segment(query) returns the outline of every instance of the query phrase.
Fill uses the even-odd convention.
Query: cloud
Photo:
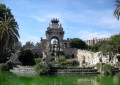
[[[99,11],[95,10],[86,10],[86,13],[84,13],[85,15],[84,14],[85,18],[84,16],[84,22],[81,23],[85,23],[87,25],[91,25],[100,27],[105,28],[102,30],[107,29],[120,30],[120,23],[119,25],[120,21],[116,21],[118,20],[113,16],[113,10],[103,10]],[[90,16],[87,16],[88,15]]]
[[[45,22],[46,20],[47,19],[36,16],[30,16],[40,22]]]
[[[22,43],[23,46],[27,41],[32,41],[35,45],[36,42],[40,42],[40,38],[31,34],[24,34],[24,38],[20,39],[20,40]]]
[[[78,32],[77,31],[76,36],[80,36],[78,37],[84,40],[91,39],[93,39],[94,37],[101,38],[107,38],[111,36],[112,34],[108,32],[104,31],[100,32],[94,31],[89,31],[83,30]]]
[[[102,17],[100,21],[100,25],[101,23],[102,25],[111,29],[120,29],[120,23],[119,25],[120,21],[117,21],[115,18],[111,17]]]

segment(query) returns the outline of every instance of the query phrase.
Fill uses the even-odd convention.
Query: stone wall
[[[97,64],[98,63],[100,63],[100,58],[102,58],[102,63],[107,63],[112,64],[113,64],[113,65],[117,63],[118,61],[115,55],[114,58],[112,62],[112,63],[109,61],[109,56],[105,56],[101,53],[103,52],[93,52],[85,50],[84,50],[73,48],[69,49],[64,49],[65,56],[73,56],[73,54],[75,58],[79,61],[81,67],[83,63],[83,60],[85,60],[85,65],[88,66],[93,66]]]

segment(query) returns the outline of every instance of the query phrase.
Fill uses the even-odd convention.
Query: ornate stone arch
[[[50,23],[48,29],[47,27],[46,35],[46,39],[43,40],[46,42],[46,51],[50,51],[51,49],[51,40],[52,38],[56,38],[58,40],[59,46],[59,50],[63,50],[64,48],[64,43],[69,43],[69,39],[67,40],[63,40],[64,34],[64,33],[61,23],[59,26],[59,20],[58,19],[54,19],[54,17],[51,21],[51,25]],[[67,49],[69,46],[68,45],[70,44],[67,44]],[[41,42],[43,42],[42,39]]]

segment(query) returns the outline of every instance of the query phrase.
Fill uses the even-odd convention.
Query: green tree
[[[23,45],[23,49],[29,49],[34,47],[34,43],[29,41],[28,42],[27,41],[25,45]]]
[[[17,22],[15,21],[14,17],[11,12],[11,9],[8,8],[4,5],[6,4],[0,4],[0,59],[2,62],[3,56],[3,51],[4,47],[7,47],[8,45],[11,46],[15,43],[18,42],[19,35],[18,30],[19,29],[18,26]]]
[[[74,39],[70,39],[69,42],[70,48],[75,48],[82,49],[86,49],[87,47],[86,43],[80,39],[78,38],[72,38]]]
[[[107,43],[105,44],[109,44],[111,42],[109,41],[104,41],[106,40],[98,42],[94,45],[95,52],[96,51],[100,51],[100,47],[104,44]]]
[[[116,51],[117,49],[117,53],[120,53],[120,34],[116,35],[111,36],[111,40],[114,44],[115,46]]]
[[[114,43],[110,41],[109,41],[105,43],[104,43],[100,46],[99,50],[102,51],[103,55],[109,55],[109,60],[113,59],[113,58],[116,53],[116,51]]]
[[[22,63],[24,65],[30,65],[31,66],[35,64],[34,57],[33,53],[29,50],[23,50],[25,51],[21,51],[19,58],[19,59]]]
[[[116,20],[119,20],[120,12],[120,0],[116,0],[115,2],[116,2],[115,6],[117,7],[114,12],[114,16],[118,19]]]
[[[37,42],[35,46],[35,48],[40,49],[41,47],[41,43]]]
[[[20,42],[16,42],[18,43],[14,44],[13,49],[16,50],[21,50],[22,48],[22,43]]]

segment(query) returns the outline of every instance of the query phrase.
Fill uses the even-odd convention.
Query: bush
[[[62,63],[62,65],[69,66],[78,66],[79,64],[79,62],[77,60],[73,59],[66,59],[66,61]]]
[[[0,66],[0,71],[4,71],[7,70],[7,64],[5,63],[1,63]]]
[[[97,63],[96,66],[97,70],[100,70],[100,63]]]
[[[65,55],[63,51],[59,51],[57,52],[58,56],[63,55]]]
[[[50,62],[55,61],[55,56],[50,56],[50,59],[49,57]]]
[[[40,63],[36,65],[35,64],[35,69],[36,73],[41,75],[48,74],[49,70],[49,68],[47,64],[46,63],[42,64],[44,63]]]
[[[19,58],[19,59],[22,63],[24,65],[30,65],[31,66],[35,64],[34,57],[33,53],[29,50],[23,50],[25,51],[21,51]]]
[[[42,60],[42,58],[36,58],[34,59],[36,64],[39,64]]]
[[[61,63],[66,61],[66,60],[65,56],[61,55],[59,57],[59,61],[58,59],[59,63]]]
[[[112,74],[112,66],[108,64],[104,64],[102,67],[102,71],[103,71],[105,75],[110,74]]]

